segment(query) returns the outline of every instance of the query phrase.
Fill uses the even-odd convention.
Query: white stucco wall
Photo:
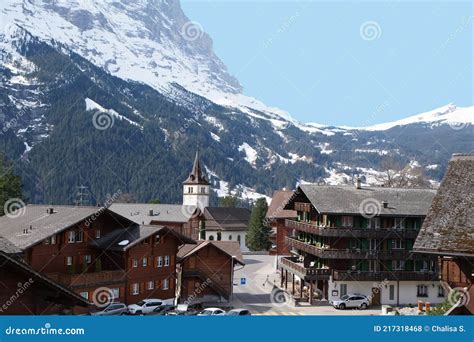
[[[196,206],[202,209],[209,206],[209,185],[183,185],[183,205],[187,205]],[[193,188],[192,193],[189,193],[189,188]],[[205,189],[204,193],[200,192],[203,187]]]
[[[230,231],[228,232],[225,231],[221,232],[221,241],[238,241],[238,236],[240,236],[240,248],[242,252],[247,252],[250,250],[246,247],[245,243],[246,239],[246,231]],[[210,236],[213,236],[213,241],[218,241],[217,238],[217,232],[215,231],[206,231],[206,235],[205,239],[210,241]]]
[[[396,281],[379,282],[357,281],[340,281],[332,282],[330,279],[329,284],[328,299],[331,300],[338,299],[341,295],[341,284],[347,284],[347,294],[358,293],[371,297],[372,292],[372,288],[379,288],[380,292],[381,304],[397,305],[397,295],[399,296],[398,305],[404,305],[411,304],[416,305],[419,300],[436,304],[442,303],[446,297],[446,292],[444,297],[438,297],[438,285],[441,284],[437,281],[401,281],[397,283]],[[428,297],[417,297],[417,285],[427,285]],[[394,285],[394,299],[390,301],[390,285]],[[338,295],[333,297],[332,293],[333,290],[338,290]]]

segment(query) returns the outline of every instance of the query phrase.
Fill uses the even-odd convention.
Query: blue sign
[[[240,283],[241,285],[245,285],[246,283],[246,278],[244,277],[242,278],[240,278]]]

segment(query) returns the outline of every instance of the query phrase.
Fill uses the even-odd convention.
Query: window
[[[206,188],[205,187],[201,187],[201,194],[205,194],[206,192]]]
[[[162,284],[162,289],[164,290],[168,290],[169,288],[169,280],[167,279],[163,279]]]
[[[101,233],[100,229],[97,229],[95,232],[95,238],[98,239],[101,237]]]
[[[370,218],[368,221],[368,228],[375,229],[381,228],[380,227],[380,219],[378,218]]]
[[[153,290],[154,288],[154,281],[148,281],[147,284],[147,289],[149,290]]]
[[[444,297],[445,295],[445,291],[442,285],[439,285],[438,288],[438,297]]]
[[[164,257],[160,256],[158,257],[157,258],[157,267],[162,267],[163,265],[163,258]]]
[[[353,217],[351,216],[342,216],[342,226],[345,227],[352,227],[353,225]]]
[[[89,264],[91,263],[91,255],[84,255],[84,263]]]
[[[209,238],[210,241],[214,240],[214,236],[212,235],[210,235]]]
[[[340,289],[341,297],[347,294],[347,284],[340,284]]]
[[[193,193],[193,187],[188,187],[188,193],[191,194]]]
[[[170,264],[170,258],[169,256],[165,256],[164,259],[164,266],[169,266]]]
[[[69,231],[68,234],[68,243],[74,243],[75,241],[75,232],[73,231]]]
[[[160,242],[160,235],[155,235],[155,244],[159,244]]]
[[[132,262],[132,266],[133,268],[137,268],[138,266],[138,259],[133,259]]]
[[[232,240],[232,235],[229,235],[229,241]]]
[[[405,268],[405,261],[403,260],[393,260],[392,263],[392,270],[404,270]]]
[[[76,232],[75,240],[77,240],[74,242],[78,243],[83,242],[83,232],[84,231],[80,230]]]
[[[404,249],[405,247],[405,245],[404,240],[400,239],[392,239],[391,241],[391,245],[392,249]]]
[[[138,295],[139,293],[139,285],[138,283],[134,283],[133,285],[132,283],[132,295]]]
[[[142,265],[143,267],[147,267],[147,260],[148,262],[147,257],[143,257],[142,260]]]
[[[111,288],[109,292],[112,298],[110,299],[118,299],[119,297],[119,288]]]
[[[73,263],[73,257],[71,256],[67,256],[66,260],[66,264],[69,266],[71,266]]]
[[[394,300],[395,298],[395,286],[393,285],[389,285],[389,300]]]
[[[217,232],[217,241],[221,241],[221,232]]]
[[[50,239],[51,244],[56,244],[56,235],[52,235]]]
[[[402,218],[395,218],[394,221],[394,228],[399,229],[404,229],[405,227],[405,220]]]
[[[241,237],[239,234],[237,237],[237,240],[240,246],[241,241]]]
[[[417,285],[417,297],[428,297],[428,286],[426,285]]]
[[[89,293],[87,292],[81,292],[80,295],[87,300],[89,299]]]

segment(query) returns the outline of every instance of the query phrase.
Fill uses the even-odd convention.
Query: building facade
[[[286,219],[285,226],[291,234],[285,239],[292,256],[279,258],[279,266],[282,276],[281,285],[298,298],[313,303],[317,300],[335,300],[346,294],[356,293],[368,296],[373,305],[386,304],[396,305],[413,304],[422,299],[436,303],[443,302],[445,294],[438,280],[438,266],[436,258],[413,253],[412,248],[435,191],[426,189],[402,189],[353,186],[325,186],[306,184],[299,187],[284,209],[295,210],[298,216],[294,219]]]

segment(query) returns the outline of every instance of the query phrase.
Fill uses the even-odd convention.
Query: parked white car
[[[128,308],[129,313],[133,315],[137,315],[148,314],[154,311],[156,308],[161,306],[170,304],[170,300],[152,299],[145,299],[135,304],[129,305]]]
[[[339,300],[336,300],[330,301],[330,304],[336,308],[336,309],[355,308],[365,309],[369,307],[370,302],[368,298],[364,295],[358,294],[350,294],[342,296]]]
[[[219,308],[206,308],[199,313],[198,316],[218,316],[225,315],[225,311]]]

